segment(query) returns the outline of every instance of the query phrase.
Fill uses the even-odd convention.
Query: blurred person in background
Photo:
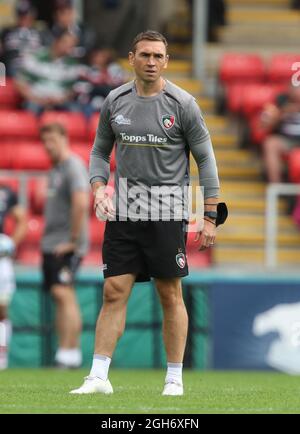
[[[35,27],[36,11],[28,0],[19,0],[16,5],[16,14],[17,22],[15,26],[6,28],[1,32],[0,39],[0,53],[1,61],[6,65],[6,72],[8,77],[13,77],[17,74],[22,62],[22,58],[29,53],[33,53],[43,46],[42,36],[41,32]]]
[[[79,75],[79,68],[78,61],[71,56],[72,51],[76,43],[77,39],[75,35],[65,30],[56,36],[50,48],[45,48],[40,50],[34,54],[25,56],[23,61],[22,66],[16,79],[16,84],[19,91],[24,100],[24,108],[33,112],[38,115],[47,110],[61,110],[76,111],[78,108],[74,100],[74,94],[73,87]]]
[[[80,80],[76,83],[75,88],[77,95],[77,99],[84,113],[88,117],[94,113],[101,111],[101,108],[105,99],[111,90],[125,83],[128,79],[128,75],[116,61],[116,55],[113,49],[109,48],[94,48],[89,55],[89,65],[85,68],[82,69]]]
[[[80,310],[77,301],[74,286],[75,275],[88,248],[88,221],[90,197],[88,173],[82,160],[71,152],[66,131],[62,125],[54,123],[43,126],[40,133],[41,139],[52,162],[53,167],[49,174],[47,196],[45,211],[45,228],[42,240],[44,289],[50,292],[56,305],[56,325],[58,336],[58,347],[55,358],[57,366],[65,368],[78,368],[82,362],[82,356],[80,347],[81,321]]]
[[[17,196],[13,190],[0,182],[0,370],[6,369],[8,365],[8,349],[12,328],[8,316],[8,307],[16,287],[13,266],[13,257],[17,247],[25,237],[27,229],[27,221],[25,209],[18,203]],[[14,231],[10,237],[4,234],[4,224],[7,216],[11,216],[15,222]]]
[[[76,35],[77,39],[77,42],[73,50],[73,56],[82,59],[93,46],[95,41],[95,36],[94,32],[90,29],[85,27],[83,24],[78,22],[78,17],[76,9],[73,0],[56,0],[55,5],[55,10],[53,20],[53,25],[50,32],[49,37],[50,42],[51,38],[55,38],[62,32],[60,31],[66,30]]]
[[[261,119],[263,127],[270,133],[263,144],[263,153],[267,179],[271,183],[277,183],[282,181],[283,177],[283,173],[282,160],[288,156],[289,151],[296,147],[300,147],[300,87],[295,87],[291,86],[288,92],[277,97],[276,104],[268,104],[263,111]]]

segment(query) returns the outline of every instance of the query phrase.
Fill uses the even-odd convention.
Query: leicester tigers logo
[[[186,263],[185,255],[182,253],[180,253],[176,255],[176,262],[178,266],[182,269],[185,267]]]
[[[173,127],[175,123],[175,116],[173,115],[164,115],[162,118],[162,120],[164,128],[169,129]]]

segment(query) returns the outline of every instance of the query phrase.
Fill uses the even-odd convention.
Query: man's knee
[[[164,307],[172,307],[183,303],[181,281],[176,279],[170,280],[157,280],[156,285],[163,308]]]
[[[107,304],[112,304],[125,302],[127,301],[130,289],[125,287],[124,284],[116,277],[110,277],[105,280],[103,292],[103,302]]]
[[[280,154],[279,153],[283,152],[284,148],[284,144],[283,140],[280,137],[275,135],[270,135],[272,136],[267,137],[263,144],[263,148],[266,154],[267,153],[272,153],[272,154],[276,153]]]
[[[59,303],[67,303],[70,299],[70,297],[74,298],[74,292],[72,288],[64,286],[58,285],[56,285],[51,288],[51,294],[55,301]]]

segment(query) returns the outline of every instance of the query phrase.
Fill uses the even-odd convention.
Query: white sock
[[[65,349],[63,348],[58,348],[57,353],[56,351],[55,361],[58,363],[71,367],[75,368],[80,366],[82,363],[82,354],[80,349],[78,348]]]
[[[183,363],[168,363],[167,366],[167,372],[165,382],[168,383],[173,383],[171,382],[182,384],[182,373]]]
[[[9,343],[11,338],[12,330],[11,322],[7,319],[0,322],[0,370],[5,370],[8,366],[8,351]]]
[[[107,380],[108,376],[109,367],[111,362],[111,358],[105,356],[94,354],[93,362],[92,367],[90,373],[90,377],[97,377],[105,381]]]

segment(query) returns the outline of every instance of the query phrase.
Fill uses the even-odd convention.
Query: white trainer
[[[80,388],[73,390],[68,393],[73,394],[91,394],[98,393],[107,394],[111,394],[113,393],[113,389],[111,384],[109,380],[105,381],[97,377],[93,377],[87,376],[83,384]]]
[[[184,391],[183,390],[183,386],[181,383],[173,382],[169,382],[165,384],[164,389],[162,393],[162,395],[167,396],[179,396],[183,395]]]

